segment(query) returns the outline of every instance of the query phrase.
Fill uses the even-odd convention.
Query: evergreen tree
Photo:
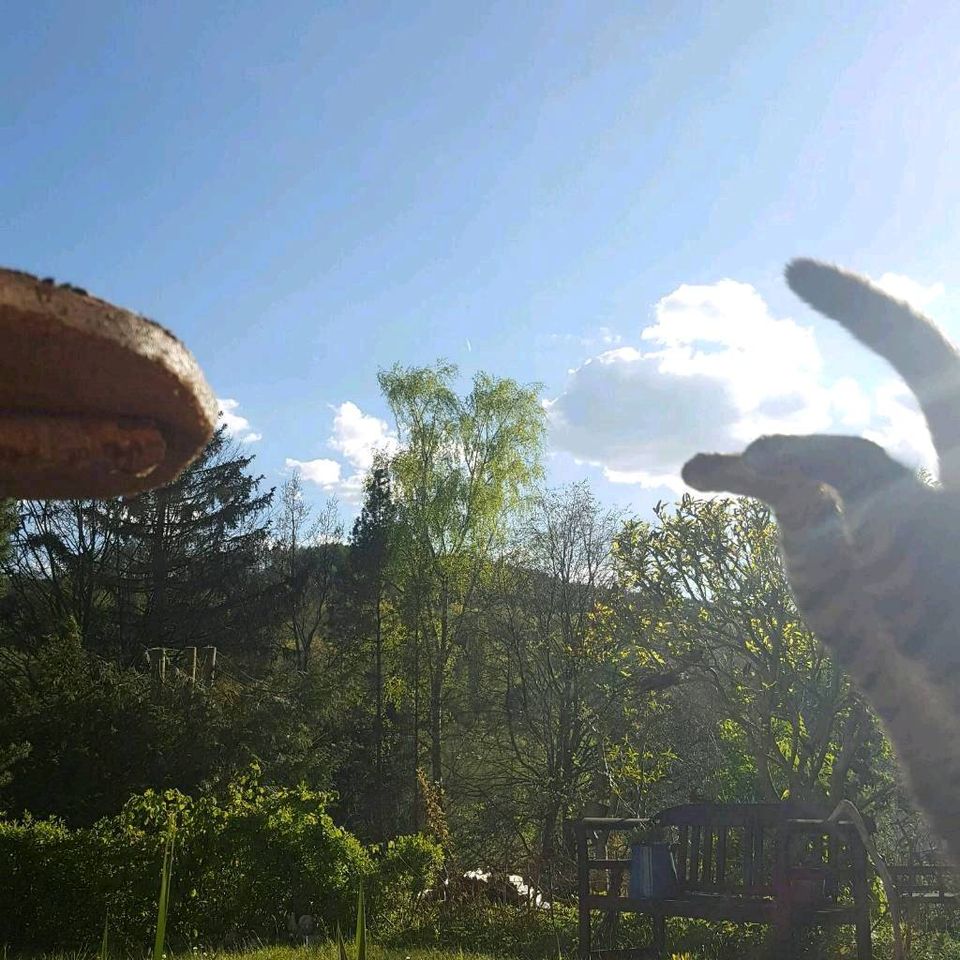
[[[397,509],[391,495],[389,470],[385,464],[377,462],[365,480],[365,499],[360,513],[353,526],[350,543],[351,548],[347,582],[347,596],[354,628],[361,644],[372,653],[370,670],[374,707],[372,730],[373,746],[373,807],[372,816],[375,832],[380,840],[385,834],[385,803],[387,776],[385,758],[385,641],[388,596],[388,569],[391,541],[397,517]]]
[[[261,478],[247,472],[254,457],[241,455],[221,426],[198,459],[174,483],[126,500],[111,516],[115,525],[117,552],[114,589],[117,597],[117,630],[121,650],[142,646],[178,648],[211,645],[240,654],[262,651],[268,642],[267,629],[275,615],[263,566],[269,528],[268,513],[274,490],[260,491]]]

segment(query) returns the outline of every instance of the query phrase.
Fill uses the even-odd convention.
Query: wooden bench
[[[905,917],[924,907],[940,906],[946,908],[955,908],[960,904],[955,887],[956,881],[946,866],[935,857],[926,857],[920,860],[903,865],[890,865],[888,868],[896,886],[901,908]]]
[[[579,958],[647,956],[652,948],[611,951],[592,949],[591,912],[644,914],[653,917],[653,954],[661,957],[665,948],[665,922],[669,916],[770,924],[785,944],[799,924],[854,924],[859,960],[872,960],[867,857],[859,836],[850,822],[825,823],[821,812],[800,804],[724,804],[694,803],[666,809],[651,820],[586,817],[573,823],[578,852]],[[632,899],[623,884],[629,876],[631,861],[625,858],[629,834],[653,827],[663,831],[670,841],[678,876],[678,888],[667,897]],[[592,874],[601,873],[601,891],[593,890]],[[611,840],[619,841],[619,856],[609,856]]]

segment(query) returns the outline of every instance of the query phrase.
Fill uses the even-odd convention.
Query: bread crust
[[[172,333],[153,321],[89,295],[84,291],[14,270],[0,269],[0,495],[22,498],[70,498],[107,497],[141,492],[171,482],[202,450],[215,429],[218,412],[217,402],[192,354]]]

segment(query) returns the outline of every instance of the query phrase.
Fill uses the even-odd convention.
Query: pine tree
[[[262,565],[269,531],[268,513],[274,490],[260,491],[261,478],[247,472],[254,457],[241,455],[221,426],[199,458],[173,484],[128,499],[110,512],[117,539],[115,581],[120,649],[143,646],[176,648],[213,645],[228,651],[245,654],[257,651],[267,643],[266,630],[273,613]]]
[[[388,569],[391,539],[396,521],[396,506],[392,498],[388,468],[383,463],[376,463],[365,480],[365,499],[360,513],[353,526],[350,541],[350,555],[346,581],[345,602],[349,611],[347,621],[352,623],[358,643],[370,652],[371,669],[370,674],[374,705],[373,728],[373,806],[372,816],[375,834],[381,840],[385,834],[385,817],[384,802],[387,777],[385,757],[385,619],[388,589]]]

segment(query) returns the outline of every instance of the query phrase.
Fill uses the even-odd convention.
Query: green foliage
[[[109,945],[109,913],[107,913],[104,918],[103,930],[99,955],[99,960],[108,960],[110,954]]]
[[[334,825],[327,811],[328,796],[305,789],[266,788],[253,775],[234,781],[223,795],[200,795],[196,800],[174,791],[143,794],[131,799],[118,816],[101,821],[92,828],[73,831],[54,821],[0,822],[0,940],[20,948],[82,947],[96,942],[107,910],[114,940],[124,948],[141,947],[154,922],[161,936],[163,904],[167,902],[169,940],[175,945],[218,943],[252,937],[275,939],[287,911],[313,914],[332,931],[334,923],[352,917],[356,885],[375,871],[370,856],[354,837]],[[175,883],[169,884],[169,819],[176,818],[178,855]],[[157,869],[163,864],[164,883],[158,922]]]
[[[801,619],[794,604],[779,557],[776,528],[768,509],[754,500],[696,500],[686,496],[673,508],[658,504],[656,524],[628,523],[616,541],[617,556],[624,582],[635,594],[637,611],[663,638],[666,647],[700,662],[697,674],[702,695],[710,698],[712,713],[726,757],[719,769],[734,799],[801,799],[837,802],[845,796],[863,797],[863,787],[877,784],[877,772],[870,759],[877,754],[878,727],[851,685]],[[750,772],[752,783],[743,782],[743,773]]]
[[[395,367],[379,374],[380,387],[394,414],[400,432],[401,448],[390,461],[398,501],[421,542],[429,545],[436,556],[453,556],[470,547],[485,544],[522,498],[530,484],[539,477],[545,418],[534,388],[481,373],[475,376],[471,392],[461,399],[453,388],[458,368],[441,362],[433,367],[413,368]]]
[[[281,648],[284,652],[292,645],[298,668],[304,672],[310,665],[315,648],[328,635],[330,611],[341,574],[344,552],[341,544],[342,530],[336,501],[331,499],[317,515],[303,494],[302,479],[298,471],[285,482],[281,491],[279,511],[273,522],[273,545],[270,551],[270,560],[276,583],[279,618],[282,627]]]
[[[433,839],[419,834],[398,837],[375,849],[378,856],[373,900],[376,910],[380,930],[383,936],[397,935],[414,923],[423,894],[438,883],[444,863],[444,854],[441,846]]]
[[[366,960],[367,942],[366,911],[362,883],[358,892],[356,930],[355,939],[356,960]]]
[[[14,949],[62,949],[95,943],[103,925],[108,905],[99,884],[109,867],[87,832],[69,830],[61,822],[26,819],[19,822],[0,821],[0,940]],[[140,945],[145,944],[148,926],[141,931]],[[84,930],[80,942],[72,933],[76,929]],[[156,888],[154,883],[153,894],[155,904]]]
[[[355,960],[366,960],[367,954],[367,939],[366,912],[364,899],[363,886],[361,885],[358,892],[355,943]],[[339,924],[336,926],[336,942],[339,960],[349,960],[347,951]]]
[[[892,755],[878,725],[796,613],[779,560],[775,527],[766,509],[751,501],[683,499],[642,523],[605,508],[584,484],[558,491],[538,490],[545,415],[533,388],[480,373],[463,394],[452,364],[381,371],[380,386],[396,420],[397,445],[377,458],[364,483],[364,503],[347,543],[333,501],[317,513],[299,476],[286,483],[276,514],[247,457],[221,433],[177,483],[129,501],[20,502],[7,551],[7,503],[0,507],[0,761],[0,940],[22,949],[66,947],[142,951],[158,921],[157,870],[165,872],[169,950],[284,938],[287,913],[317,917],[321,936],[358,922],[356,891],[363,884],[362,943],[433,943],[541,958],[573,954],[572,843],[563,822],[587,809],[640,816],[691,798],[734,800],[852,796],[880,820],[879,841],[901,853],[917,848],[923,827],[894,780]],[[490,866],[526,877],[554,905],[551,911],[434,902],[441,875]],[[672,922],[671,950],[700,957],[749,956],[759,942],[757,931]],[[218,647],[217,674],[195,683],[170,670],[162,682],[149,674],[145,649],[160,645],[175,651],[208,643]],[[177,822],[177,865],[171,882],[164,847],[170,816]],[[645,923],[625,918],[617,935],[624,945],[647,938]],[[341,944],[333,940],[319,954],[334,959]]]
[[[461,903],[440,903],[423,910],[405,930],[397,932],[388,944],[411,950],[433,945],[456,956],[460,950],[492,955],[501,958],[539,958],[556,960],[558,952],[565,957],[576,956],[576,910],[573,906],[559,905],[549,911],[490,904],[482,900],[469,900]]]
[[[11,554],[2,567],[12,591],[4,620],[16,646],[38,645],[49,634],[59,635],[72,622],[85,646],[130,662],[147,646],[180,647],[211,645],[243,655],[263,650],[274,615],[269,586],[262,578],[260,567],[268,536],[267,515],[274,491],[261,492],[259,479],[248,472],[253,457],[242,456],[222,427],[192,465],[170,485],[120,501],[24,501],[20,505]]]
[[[171,819],[168,835],[164,846],[160,885],[157,907],[157,917],[153,953],[153,960],[162,960],[166,941],[166,934],[171,888],[175,839],[175,821]]]
[[[393,540],[396,534],[397,510],[391,492],[389,469],[378,458],[364,482],[364,500],[350,536],[348,556],[335,609],[335,628],[353,649],[351,698],[355,704],[359,735],[348,777],[340,780],[337,785],[351,820],[365,835],[381,840],[403,822],[404,786],[403,752],[398,749],[398,712],[402,704],[401,641],[396,608],[388,574]]]
[[[409,631],[414,641],[412,683],[419,693],[421,664],[429,678],[427,727],[430,741],[430,777],[439,784],[443,781],[443,735],[451,675],[464,648],[467,627],[480,580],[492,557],[493,548],[503,541],[509,522],[540,476],[545,416],[534,388],[478,372],[468,395],[459,397],[454,388],[458,368],[442,361],[433,367],[405,368],[398,366],[379,374],[380,387],[396,419],[401,447],[388,461],[398,520],[394,557],[395,578],[404,597]]]
[[[119,811],[126,799],[149,788],[194,791],[205,781],[223,781],[247,766],[252,758],[269,758],[272,776],[294,782],[306,776],[319,781],[327,756],[315,748],[298,700],[309,697],[310,678],[292,679],[281,667],[254,684],[221,677],[215,685],[205,686],[172,676],[159,691],[145,672],[117,665],[83,648],[74,631],[31,652],[8,651],[0,660],[0,680],[5,694],[0,700],[0,807],[15,815],[27,810],[39,816],[60,816],[73,825],[86,825]]]

